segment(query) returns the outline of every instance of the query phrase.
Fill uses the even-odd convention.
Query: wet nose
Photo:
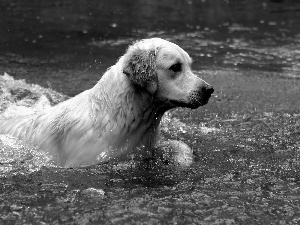
[[[203,94],[204,93],[208,95],[211,95],[214,91],[213,87],[209,85],[206,85],[202,87]]]

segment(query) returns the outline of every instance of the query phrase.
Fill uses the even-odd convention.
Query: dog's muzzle
[[[204,84],[206,85],[201,85],[198,90],[193,91],[190,95],[189,97],[190,101],[190,108],[194,109],[204,105],[207,104],[209,99],[214,91],[214,90],[210,85]]]

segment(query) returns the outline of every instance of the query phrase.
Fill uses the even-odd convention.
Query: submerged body
[[[64,166],[73,166],[88,165],[99,161],[103,162],[114,159],[119,160],[126,158],[132,154],[146,156],[150,154],[154,148],[160,121],[163,114],[166,110],[179,106],[195,108],[207,102],[213,90],[210,86],[191,72],[190,68],[191,60],[186,52],[176,45],[162,39],[154,38],[138,42],[131,46],[115,65],[108,69],[104,75],[94,87],[74,97],[51,108],[28,116],[14,118],[0,121],[0,132],[25,140],[37,146],[42,150],[56,155],[58,163]]]
[[[32,115],[5,120],[2,120],[0,125],[1,133],[7,133],[24,140],[27,140],[41,149],[54,154],[58,156],[59,164],[66,166],[75,166],[92,163],[99,154],[103,158],[99,161],[106,161],[114,157],[119,157],[128,149],[133,149],[140,143],[140,138],[150,127],[155,120],[155,113],[146,98],[149,97],[130,87],[132,85],[124,74],[115,73],[116,68],[113,65],[106,73],[95,87],[80,94],[47,110]],[[113,78],[117,83],[113,83],[107,84],[106,80],[112,80]],[[134,101],[135,105],[131,105]]]

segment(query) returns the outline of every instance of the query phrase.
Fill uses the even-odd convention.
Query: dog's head
[[[192,73],[191,68],[192,61],[188,54],[181,48],[175,44],[159,38],[153,38],[140,41],[129,47],[124,57],[123,66],[123,72],[136,86],[145,90],[156,97],[154,99],[164,104],[164,106],[171,108],[179,106],[192,108],[196,108],[207,103],[214,90],[210,85]]]

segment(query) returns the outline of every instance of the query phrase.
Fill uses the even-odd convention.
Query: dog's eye
[[[181,63],[177,63],[173,65],[169,68],[169,69],[173,71],[174,72],[180,72],[182,69],[182,67]]]

